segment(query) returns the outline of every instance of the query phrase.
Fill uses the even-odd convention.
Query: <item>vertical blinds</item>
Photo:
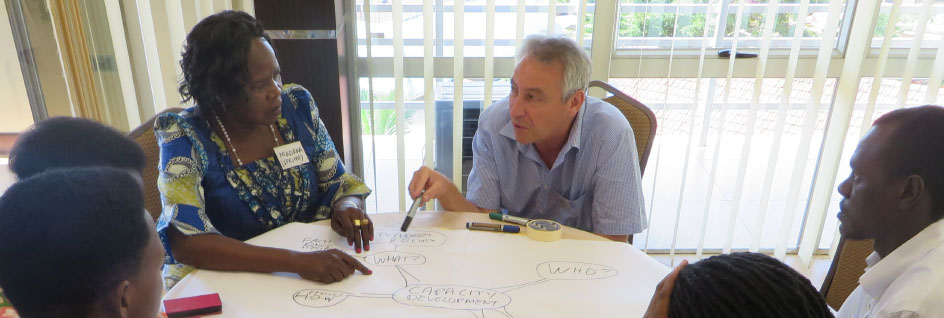
[[[830,219],[837,181],[844,179],[844,159],[875,117],[889,109],[882,96],[894,95],[892,108],[942,102],[940,89],[944,75],[944,31],[939,25],[944,19],[944,2],[933,0],[896,0],[890,3],[804,0],[796,1],[775,0],[758,3],[718,0],[658,4],[611,0],[490,0],[474,1],[416,0],[358,0],[355,4],[358,37],[357,74],[366,86],[360,105],[369,113],[368,124],[376,128],[376,112],[392,108],[396,150],[395,166],[383,166],[376,153],[383,144],[374,131],[363,141],[373,168],[363,174],[373,175],[375,193],[396,196],[395,209],[407,208],[406,188],[413,168],[406,165],[410,143],[424,143],[421,164],[434,166],[437,142],[451,144],[451,170],[446,174],[463,189],[462,143],[465,102],[481,98],[483,108],[506,93],[502,86],[514,69],[513,50],[531,32],[570,36],[588,49],[593,63],[591,79],[614,82],[625,77],[646,83],[622,89],[632,95],[659,86],[660,96],[640,100],[655,110],[660,124],[645,180],[650,226],[640,247],[654,253],[724,253],[744,249],[783,256],[793,252],[807,260],[817,253],[832,253],[820,245],[839,235]],[[252,11],[252,0],[169,1],[106,0],[110,22],[113,38],[128,39],[115,54],[124,77],[133,77],[135,83],[123,82],[123,92],[141,102],[129,103],[129,113],[146,117],[178,102],[179,53],[187,31],[203,17],[227,8]],[[694,80],[680,128],[687,133],[674,144],[663,137],[675,119],[670,116],[679,82]],[[743,124],[743,145],[735,148],[736,168],[730,174],[718,166],[726,155],[721,146],[733,141],[730,131]],[[722,196],[713,184],[727,182],[733,184],[729,214],[717,214],[711,200]],[[444,104],[451,114],[451,140],[437,140],[437,113]],[[772,114],[770,149],[757,130],[764,110]],[[393,171],[396,188],[378,188],[378,169]],[[392,79],[391,100],[378,101],[377,83]],[[796,15],[801,20],[784,32],[777,20],[762,17]],[[705,187],[689,164],[703,158],[709,186]],[[686,199],[700,197],[695,218],[684,217]],[[765,106],[766,88],[782,81],[772,107]],[[744,104],[732,90],[750,79]],[[677,147],[682,167],[675,172],[668,160]],[[646,21],[638,35],[625,28],[641,17]],[[415,78],[423,91],[422,98],[407,95]],[[750,166],[748,158],[786,158],[762,162],[756,170]],[[714,137],[697,144],[698,125]],[[669,234],[669,243],[654,246],[653,236]],[[732,49],[731,59],[713,56],[717,49]],[[703,20],[704,27],[692,29],[686,17]],[[747,211],[742,202],[758,200],[757,211]],[[406,117],[411,110],[422,110],[424,115],[413,121]],[[738,51],[758,54],[756,59],[736,58]],[[424,127],[413,140],[410,126],[419,123]],[[775,177],[778,171],[788,171],[784,187]],[[735,226],[747,227],[748,238],[736,235]],[[785,139],[788,130],[798,131],[798,139]],[[782,205],[782,213],[773,208],[775,194]],[[739,225],[742,216],[753,213],[756,217]],[[761,175],[755,188],[749,181],[754,174]],[[899,81],[889,94],[885,83]],[[669,204],[655,204],[656,199],[669,197]],[[716,81],[723,88],[718,95],[713,94]],[[678,247],[683,238],[696,244]],[[590,96],[602,97],[604,92],[592,90]],[[709,92],[714,98],[710,104],[704,101]]]

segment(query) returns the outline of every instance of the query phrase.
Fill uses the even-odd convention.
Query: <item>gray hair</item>
[[[562,100],[565,101],[571,97],[579,90],[587,90],[589,84],[591,71],[591,61],[587,52],[571,39],[561,36],[555,37],[536,34],[527,37],[518,52],[516,65],[526,57],[532,57],[545,64],[551,64],[558,61],[562,62],[563,67]]]

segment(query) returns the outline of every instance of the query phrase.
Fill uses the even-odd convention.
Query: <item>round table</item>
[[[251,244],[302,251],[313,251],[336,248],[355,257],[373,271],[372,275],[355,274],[335,284],[322,284],[305,280],[292,273],[258,273],[199,270],[187,276],[165,295],[166,299],[218,293],[223,303],[222,318],[329,316],[334,317],[359,317],[381,315],[387,318],[406,317],[499,317],[638,317],[644,313],[656,285],[670,269],[629,244],[616,242],[585,231],[564,227],[561,241],[545,242],[530,240],[525,234],[465,230],[466,221],[504,223],[489,219],[487,214],[471,212],[417,212],[407,233],[400,231],[406,212],[369,214],[376,230],[370,251],[355,254],[344,238],[332,231],[328,220],[308,224],[290,223],[246,241]]]

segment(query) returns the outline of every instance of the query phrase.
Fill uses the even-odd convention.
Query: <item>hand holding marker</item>
[[[423,196],[426,190],[424,188],[419,195],[415,198],[411,206],[401,227],[401,232],[407,232],[409,226],[415,214],[418,209]]]

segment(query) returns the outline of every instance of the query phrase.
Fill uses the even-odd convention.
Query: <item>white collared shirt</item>
[[[878,254],[873,252],[866,260],[868,266],[865,273],[859,279],[860,285],[849,295],[836,317],[847,318],[919,317],[923,318],[944,317],[944,219],[930,225],[882,259]]]

